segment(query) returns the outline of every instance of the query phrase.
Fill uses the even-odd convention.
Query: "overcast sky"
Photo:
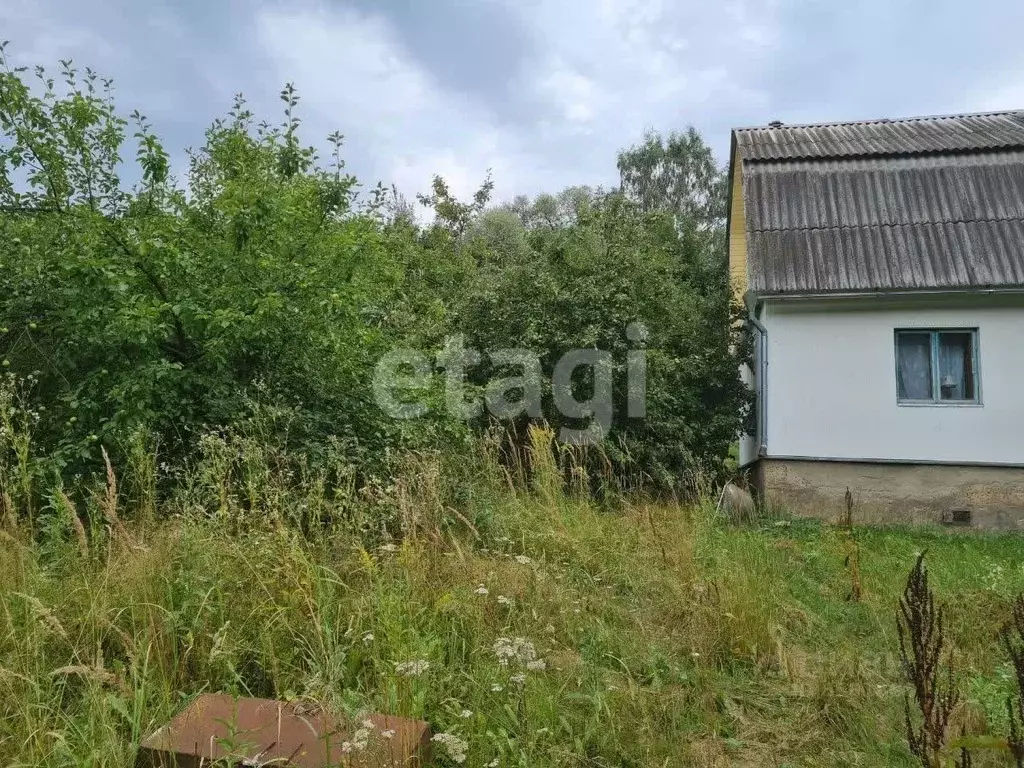
[[[233,93],[242,91],[260,117],[278,118],[280,86],[292,80],[300,90],[305,139],[314,144],[336,129],[345,134],[348,166],[369,187],[379,179],[409,194],[426,190],[432,174],[440,173],[462,194],[469,193],[492,168],[498,200],[581,184],[614,184],[616,150],[638,141],[647,127],[666,132],[696,125],[726,163],[730,127],[780,121],[809,122],[1024,107],[1024,4],[1018,0],[856,0],[711,0],[707,2],[656,0],[329,0],[286,2],[227,0],[138,0],[100,3],[83,0],[0,0],[0,38],[10,39],[9,55],[16,64],[53,65],[67,57],[115,78],[119,108],[126,114],[136,107],[149,117],[181,169],[184,147],[201,144],[204,127],[229,108]]]

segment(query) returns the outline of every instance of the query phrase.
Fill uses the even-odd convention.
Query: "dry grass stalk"
[[[84,527],[78,514],[76,506],[63,490],[58,491],[58,498],[63,505],[75,532],[81,554],[87,558],[89,555],[89,547],[88,538]]]
[[[31,595],[19,593],[26,601],[36,618],[40,623],[65,640],[68,639],[68,635],[55,613],[37,598]]]
[[[104,518],[107,522],[115,539],[124,541],[128,539],[127,530],[118,516],[117,510],[118,502],[118,491],[117,478],[105,447],[101,448],[106,470],[106,487],[103,496],[98,499]]]
[[[845,493],[845,505],[844,512],[840,520],[840,527],[845,539],[846,556],[844,564],[849,570],[851,585],[851,590],[847,599],[858,603],[862,598],[863,592],[860,565],[860,548],[855,533],[853,522],[853,511],[854,503],[852,494],[848,486]]]
[[[55,669],[51,674],[52,677],[65,676],[77,676],[83,679],[103,684],[110,685],[116,683],[116,676],[112,673],[100,667],[96,667],[81,665],[71,665]]]
[[[13,536],[16,531],[16,519],[14,506],[10,494],[5,490],[0,493],[0,529],[5,530]]]
[[[906,680],[913,688],[916,707],[920,715],[920,726],[915,726],[909,697],[905,697],[905,715],[906,735],[911,752],[920,760],[923,768],[938,768],[946,741],[950,716],[960,700],[959,690],[954,686],[952,653],[943,654],[945,643],[942,606],[936,608],[934,594],[930,589],[922,551],[909,575],[896,618],[901,662]]]

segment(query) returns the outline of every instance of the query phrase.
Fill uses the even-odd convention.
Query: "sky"
[[[114,78],[119,110],[144,112],[164,141],[176,169],[185,169],[185,148],[202,144],[204,128],[229,109],[234,93],[242,92],[257,115],[275,121],[281,117],[280,88],[290,81],[299,89],[304,140],[319,147],[335,129],[345,134],[345,161],[366,187],[394,183],[407,197],[428,190],[432,175],[441,174],[459,195],[469,195],[491,170],[497,201],[579,185],[616,185],[615,155],[653,129],[665,133],[695,125],[726,164],[730,128],[779,121],[797,123],[1024,108],[1024,4],[1017,0],[857,0],[711,0],[418,0],[161,0],[93,2],[85,0],[0,0],[0,39],[9,39],[8,56],[15,65],[56,67],[66,57]]]

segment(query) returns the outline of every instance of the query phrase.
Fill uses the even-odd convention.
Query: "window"
[[[919,329],[895,331],[897,387],[898,402],[903,403],[979,403],[978,379],[977,329],[920,330]]]

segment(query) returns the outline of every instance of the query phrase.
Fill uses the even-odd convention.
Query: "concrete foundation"
[[[1024,467],[884,463],[764,458],[752,467],[752,480],[761,501],[770,508],[835,522],[843,510],[846,488],[850,489],[854,499],[854,522],[880,524],[909,523],[935,523],[954,527],[990,530],[1024,530]]]

